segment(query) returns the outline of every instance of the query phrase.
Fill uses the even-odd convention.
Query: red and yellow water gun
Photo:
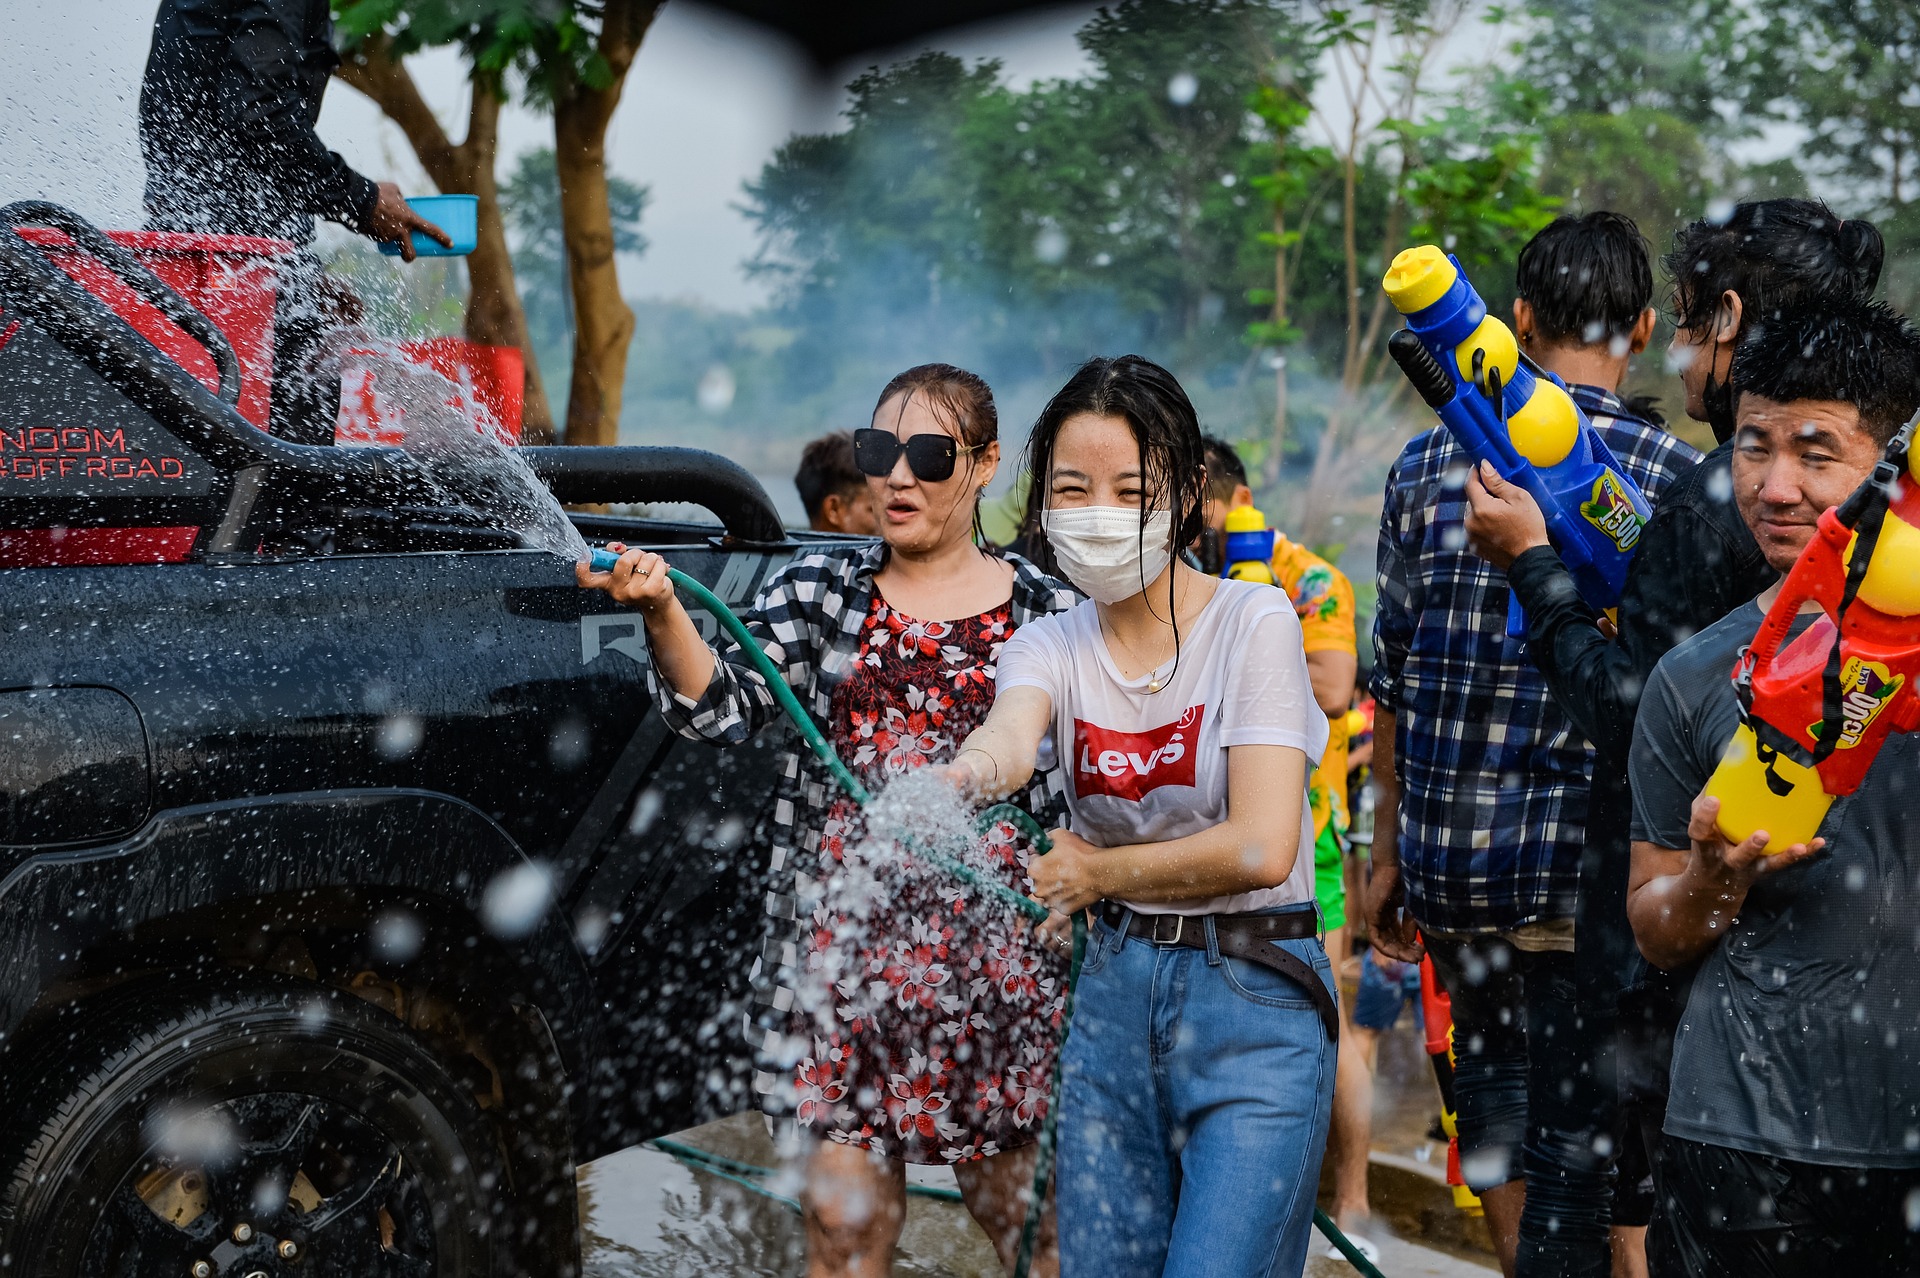
[[[1440,983],[1430,957],[1424,954],[1420,963],[1420,997],[1427,1052],[1434,1070],[1442,1104],[1441,1129],[1447,1140],[1446,1178],[1456,1207],[1470,1216],[1483,1215],[1480,1200],[1466,1184],[1461,1164],[1454,1083],[1455,1063],[1450,997]]]
[[[1920,728],[1920,561],[1920,482],[1911,448],[1920,412],[1895,437],[1875,471],[1841,506],[1826,511],[1751,643],[1735,666],[1734,679],[1742,704],[1742,721],[1705,790],[1721,799],[1720,828],[1735,842],[1765,830],[1769,855],[1812,839],[1835,799],[1857,791],[1888,735]],[[1789,643],[1794,618],[1806,603],[1817,604],[1824,615]]]

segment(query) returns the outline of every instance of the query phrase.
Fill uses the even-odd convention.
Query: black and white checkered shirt
[[[779,1107],[792,1080],[774,1072],[790,1053],[783,1042],[798,969],[799,900],[814,895],[820,834],[839,785],[791,726],[763,677],[731,640],[719,651],[713,677],[699,700],[690,703],[674,695],[650,663],[647,673],[650,691],[667,724],[681,736],[721,746],[739,745],[775,722],[785,729],[774,804],[762,838],[770,845],[767,940],[753,968],[754,1008],[749,1011],[747,1033],[761,1064],[754,1084]],[[859,656],[863,628],[875,594],[874,577],[885,562],[886,546],[877,543],[801,556],[771,575],[741,619],[823,733],[827,732],[832,692],[851,672]],[[1014,570],[1011,611],[1014,628],[1075,605],[1081,599],[1071,588],[1015,554],[1003,554]],[[1020,803],[1047,824],[1064,811],[1064,779],[1058,769],[1037,773]]]

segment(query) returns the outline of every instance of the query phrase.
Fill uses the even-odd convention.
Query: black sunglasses
[[[938,483],[952,478],[959,453],[976,451],[973,447],[962,449],[952,436],[938,433],[921,433],[903,440],[891,432],[875,428],[863,428],[853,431],[854,460],[860,471],[868,476],[883,477],[891,473],[903,450],[913,476],[923,482]]]

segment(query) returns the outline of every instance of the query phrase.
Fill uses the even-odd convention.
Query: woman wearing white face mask
[[[1065,1057],[1058,1189],[1062,1274],[1120,1278],[1194,1274],[1297,1275],[1303,1269],[1331,1102],[1337,1029],[1330,965],[1317,938],[1306,777],[1327,742],[1327,724],[1312,695],[1298,621],[1286,596],[1263,584],[1209,578],[1174,557],[1199,531],[1205,482],[1203,441],[1192,405],[1170,373],[1131,355],[1084,365],[1041,414],[1030,447],[1037,520],[1062,571],[1091,601],[1024,627],[1002,650],[995,708],[957,754],[951,774],[983,798],[1013,792],[1032,775],[1042,739],[1051,729],[1068,776],[1071,825],[1032,869],[1036,895],[1063,916],[1089,910],[1093,923]]]

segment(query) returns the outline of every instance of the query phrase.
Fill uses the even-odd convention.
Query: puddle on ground
[[[713,1175],[690,1169],[668,1155],[638,1147],[599,1159],[580,1171],[581,1207],[585,1236],[585,1278],[784,1278],[805,1274],[805,1244],[801,1221],[790,1209]],[[959,1204],[912,1196],[894,1272],[900,1278],[993,1278],[1000,1273],[989,1243]],[[774,1165],[777,1155],[761,1118],[741,1115],[676,1135],[687,1144],[764,1167]],[[916,1182],[953,1187],[952,1174],[944,1168],[916,1168],[910,1173]]]

